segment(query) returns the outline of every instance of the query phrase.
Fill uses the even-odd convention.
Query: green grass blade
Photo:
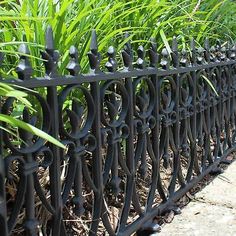
[[[18,120],[10,116],[2,114],[0,114],[0,121],[7,123],[12,126],[15,127],[17,127],[25,130],[26,131],[31,133],[55,145],[64,149],[65,147],[63,144],[56,139],[49,135],[43,131],[31,125],[20,120]]]

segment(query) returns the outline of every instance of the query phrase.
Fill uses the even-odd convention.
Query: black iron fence
[[[220,162],[224,161],[227,155],[235,149],[236,67],[236,47],[218,45],[210,47],[207,39],[204,48],[196,48],[193,40],[189,51],[183,50],[179,53],[176,38],[173,42],[171,53],[165,48],[158,55],[156,44],[152,42],[146,56],[144,47],[137,48],[137,55],[133,55],[133,50],[128,42],[125,46],[122,55],[124,66],[118,71],[114,47],[109,47],[106,67],[108,72],[100,71],[101,58],[97,46],[96,34],[93,30],[90,50],[88,57],[91,70],[89,74],[81,74],[78,62],[78,53],[75,47],[70,48],[70,60],[67,66],[68,75],[60,75],[57,71],[58,52],[54,50],[52,31],[49,27],[46,33],[46,49],[42,54],[45,66],[45,76],[41,78],[31,78],[32,70],[26,45],[20,45],[21,57],[17,67],[18,79],[3,81],[30,88],[29,97],[34,105],[35,111],[24,108],[20,110],[13,98],[3,98],[1,104],[1,113],[10,114],[23,113],[18,115],[23,120],[38,127],[59,140],[67,146],[64,150],[22,130],[17,137],[3,130],[0,135],[1,162],[0,169],[0,231],[2,236],[11,235],[48,235],[131,235],[138,230],[156,231],[155,217],[177,206],[175,202],[183,196],[207,174],[216,170]],[[6,129],[8,124],[2,124]]]

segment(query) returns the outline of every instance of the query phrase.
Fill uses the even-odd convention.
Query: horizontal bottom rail
[[[222,157],[217,160],[212,164],[203,172],[198,176],[190,181],[186,186],[180,189],[171,197],[166,202],[162,204],[157,207],[154,207],[150,212],[136,220],[132,225],[132,227],[128,225],[124,232],[119,232],[118,236],[128,236],[135,232],[135,229],[139,229],[140,228],[148,221],[158,215],[160,215],[171,205],[177,201],[182,197],[191,189],[197,184],[207,175],[213,170],[231,153],[235,151],[236,151],[236,145],[231,148],[228,149],[222,156]]]

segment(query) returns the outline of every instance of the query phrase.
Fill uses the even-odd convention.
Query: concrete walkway
[[[236,236],[236,161],[225,170],[225,172],[217,177],[207,186],[200,192],[195,195],[195,199],[190,202],[187,206],[182,209],[182,214],[175,216],[173,221],[169,224],[164,225],[161,231],[158,235],[163,236]]]

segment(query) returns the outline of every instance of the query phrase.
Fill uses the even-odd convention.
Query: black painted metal
[[[122,54],[124,67],[117,71],[116,53],[113,47],[108,48],[107,73],[101,70],[101,56],[98,50],[96,32],[92,32],[91,46],[88,55],[91,71],[87,74],[81,74],[77,49],[73,46],[69,50],[70,59],[67,69],[70,75],[59,75],[57,68],[59,54],[54,48],[53,33],[50,27],[46,30],[46,49],[42,53],[46,74],[41,78],[32,78],[32,68],[28,57],[29,51],[26,45],[21,45],[19,50],[22,54],[16,70],[19,79],[8,80],[0,79],[5,83],[20,85],[35,90],[29,92],[36,112],[23,108],[21,119],[38,127],[64,143],[68,149],[63,150],[22,130],[18,131],[21,141],[5,131],[0,131],[0,231],[2,236],[12,235],[16,226],[18,217],[25,208],[23,228],[26,235],[38,235],[40,229],[46,235],[71,235],[65,221],[67,219],[66,208],[72,209],[77,217],[90,216],[91,220],[87,225],[90,229],[87,235],[97,235],[105,230],[110,235],[130,235],[138,230],[155,231],[156,227],[153,218],[174,206],[176,201],[187,192],[207,174],[215,170],[218,164],[224,160],[226,156],[236,148],[235,138],[236,72],[236,47],[222,47],[219,42],[215,47],[210,47],[207,39],[204,48],[196,48],[192,39],[190,53],[183,49],[179,52],[176,38],[173,39],[172,51],[170,55],[165,47],[159,56],[157,47],[153,39],[148,50],[149,61],[146,61],[145,49],[140,45],[135,56],[130,43],[126,44]],[[15,104],[13,98],[2,98],[0,110],[3,114],[14,114]],[[37,216],[36,198],[43,205],[51,220],[45,226]],[[5,184],[12,181],[17,183],[17,191],[10,204],[6,201]],[[119,211],[117,223],[113,223],[112,211]],[[43,185],[39,175],[46,175],[50,181]],[[168,181],[162,178],[163,171],[169,177]],[[210,87],[208,81],[215,87],[217,94]]]

